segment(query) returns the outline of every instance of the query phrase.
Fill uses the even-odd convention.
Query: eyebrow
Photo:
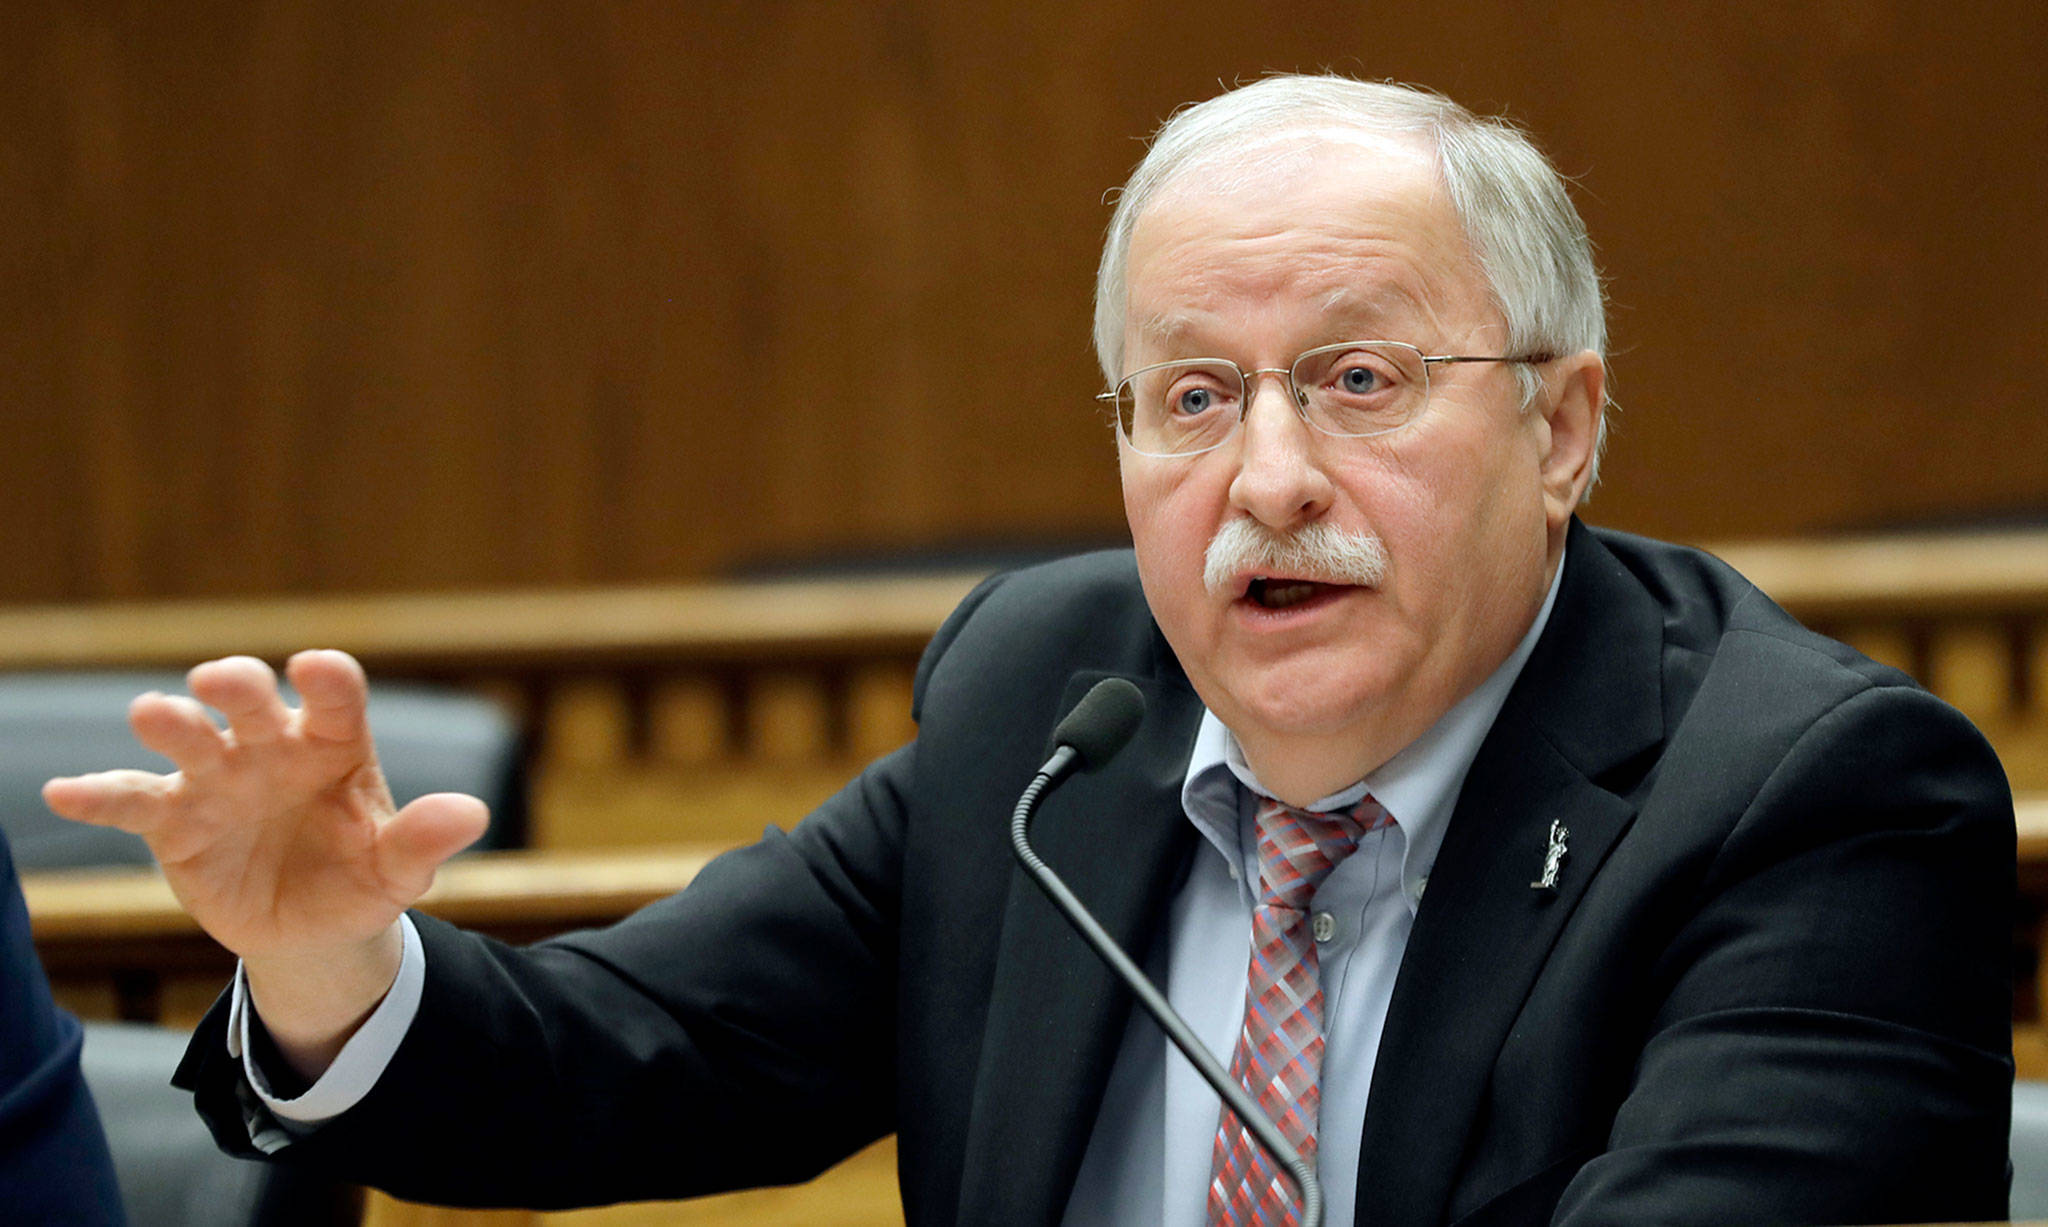
[[[1352,286],[1340,286],[1326,295],[1319,309],[1320,314],[1377,325],[1395,316],[1406,314],[1409,319],[1423,312],[1421,303],[1404,287],[1394,284],[1384,284],[1366,292]],[[1147,345],[1168,348],[1190,335],[1207,331],[1207,321],[1203,316],[1186,311],[1166,310],[1151,314],[1138,324],[1138,338]],[[1394,340],[1399,338],[1384,335],[1368,337],[1362,335],[1355,337],[1329,337],[1324,340],[1370,339]]]
[[[1406,312],[1410,315],[1427,314],[1426,306],[1405,287],[1393,282],[1388,282],[1365,292],[1351,286],[1340,286],[1326,297],[1322,306],[1323,314],[1362,319],[1383,320]]]
[[[1201,328],[1196,318],[1188,313],[1175,311],[1164,311],[1155,313],[1140,321],[1137,328],[1139,339],[1143,342],[1163,347]]]

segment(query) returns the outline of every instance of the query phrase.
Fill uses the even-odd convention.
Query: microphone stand
[[[1192,1029],[1058,876],[1036,854],[1026,839],[1030,818],[1042,796],[1071,770],[1079,756],[1073,746],[1061,743],[1021,796],[1009,824],[1014,857],[1095,951],[1117,973],[1174,1044],[1218,1093],[1274,1160],[1292,1176],[1301,1193],[1303,1205],[1301,1227],[1321,1227],[1323,1195],[1310,1165],[1298,1154],[1270,1118],[1195,1036]]]

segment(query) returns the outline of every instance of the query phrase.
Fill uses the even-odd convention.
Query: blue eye
[[[1207,412],[1214,407],[1215,395],[1211,389],[1199,387],[1185,390],[1176,398],[1175,407],[1177,412],[1188,415],[1199,415]]]
[[[1343,391],[1354,394],[1365,394],[1374,391],[1383,381],[1377,372],[1366,366],[1359,365],[1348,367],[1338,373],[1338,384]]]

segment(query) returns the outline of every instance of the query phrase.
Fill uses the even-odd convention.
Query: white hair
[[[1156,133],[1145,156],[1118,194],[1098,270],[1094,326],[1096,353],[1108,382],[1121,379],[1128,298],[1127,267],[1131,238],[1139,216],[1169,183],[1192,168],[1238,167],[1251,155],[1288,136],[1314,137],[1335,128],[1384,137],[1426,140],[1433,149],[1447,193],[1507,329],[1504,353],[1569,355],[1588,350],[1605,357],[1606,323],[1601,286],[1584,224],[1570,200],[1563,179],[1525,132],[1504,118],[1480,117],[1439,94],[1416,87],[1331,76],[1272,76],[1177,111]],[[1535,369],[1516,367],[1526,407],[1542,388]],[[1604,405],[1594,460],[1594,479],[1606,436]]]

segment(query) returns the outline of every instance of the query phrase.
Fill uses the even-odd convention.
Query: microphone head
[[[1145,706],[1142,694],[1134,684],[1124,678],[1113,677],[1098,681],[1055,728],[1053,738],[1055,745],[1067,745],[1075,750],[1080,770],[1094,770],[1104,765],[1129,742],[1142,720]]]

